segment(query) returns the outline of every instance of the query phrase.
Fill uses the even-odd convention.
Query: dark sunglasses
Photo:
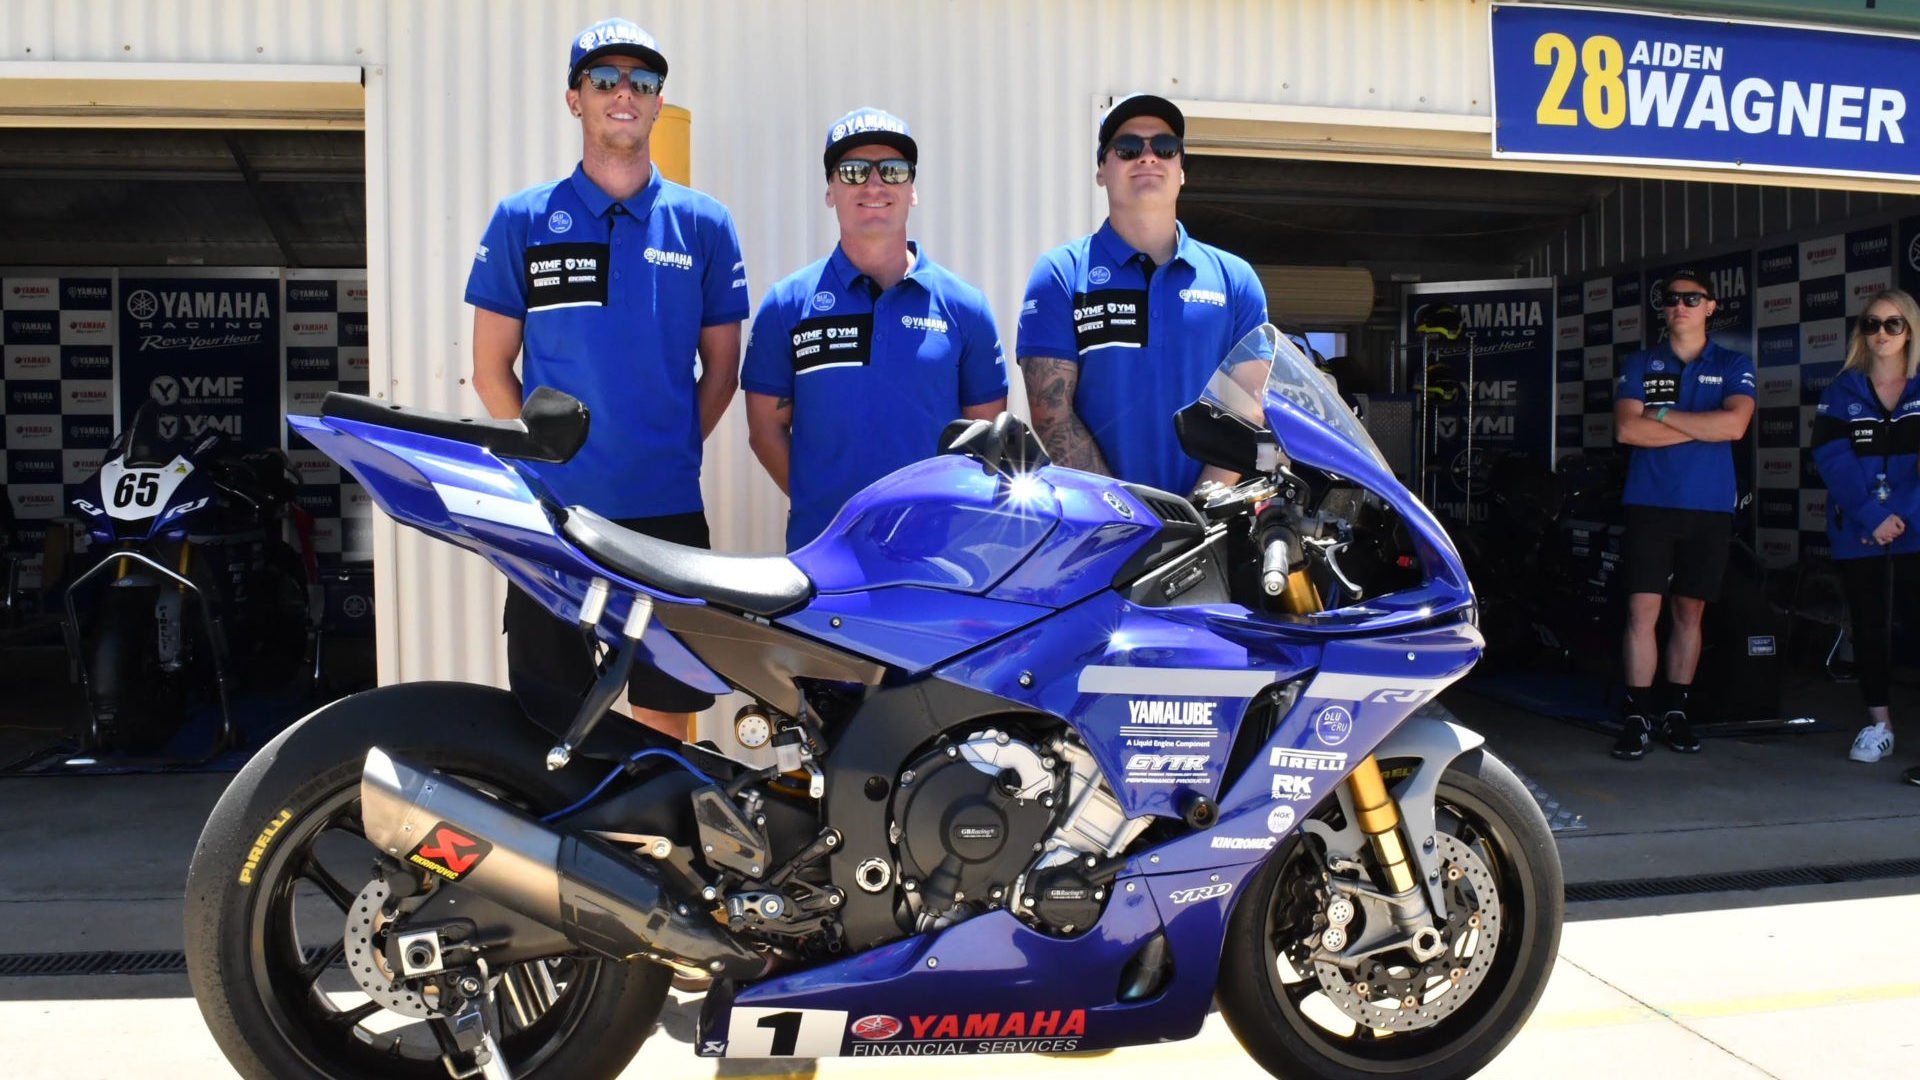
[[[617,90],[624,76],[630,84],[635,95],[646,96],[658,94],[663,80],[660,73],[638,67],[627,72],[611,64],[592,66],[583,72],[585,82],[597,91],[610,92]]]
[[[1117,157],[1124,161],[1134,160],[1150,147],[1155,156],[1164,160],[1171,160],[1183,152],[1183,140],[1171,134],[1156,134],[1149,138],[1129,133],[1116,136],[1110,143],[1110,148]]]
[[[835,167],[835,172],[841,182],[850,186],[864,186],[877,167],[882,182],[889,185],[904,184],[914,180],[916,167],[905,159],[891,158],[876,161],[850,158],[841,161]]]
[[[1707,293],[1700,291],[1688,291],[1674,292],[1670,291],[1665,294],[1661,302],[1661,307],[1672,308],[1683,304],[1689,308],[1694,308],[1711,299]]]
[[[1901,336],[1908,328],[1907,321],[1901,316],[1896,315],[1883,318],[1874,316],[1863,316],[1858,322],[1861,337],[1869,337],[1884,329],[1889,336]]]

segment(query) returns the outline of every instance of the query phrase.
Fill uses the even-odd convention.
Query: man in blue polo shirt
[[[984,294],[934,262],[907,234],[908,211],[916,204],[917,145],[904,121],[879,109],[863,108],[843,116],[829,128],[825,146],[826,204],[835,211],[841,238],[833,253],[778,282],[761,302],[749,340],[743,375],[752,448],[774,481],[792,497],[786,543],[790,551],[818,537],[849,498],[879,477],[935,453],[939,434],[955,417],[993,418],[1005,408],[1006,378],[995,322]]]
[[[1624,497],[1627,512],[1622,570],[1629,611],[1622,652],[1627,694],[1621,732],[1611,753],[1624,761],[1642,758],[1657,730],[1675,752],[1694,753],[1701,749],[1685,710],[1701,647],[1701,621],[1706,602],[1717,597],[1728,559],[1737,494],[1731,444],[1743,437],[1755,407],[1755,372],[1752,358],[1714,344],[1708,337],[1709,320],[1717,308],[1709,278],[1692,271],[1678,271],[1654,292],[1667,320],[1667,340],[1630,356],[1622,365],[1615,404],[1616,440],[1633,449]],[[1653,685],[1658,654],[1656,629],[1669,580],[1673,597],[1672,625],[1665,657],[1666,683],[1656,695]]]
[[[625,19],[607,19],[578,34],[572,45],[565,101],[583,129],[582,160],[570,176],[516,193],[500,202],[477,249],[465,297],[474,307],[474,387],[494,418],[517,418],[526,392],[545,384],[582,399],[593,416],[588,441],[569,463],[535,467],[556,496],[668,541],[703,547],[709,542],[699,485],[703,440],[717,425],[737,388],[741,324],[750,309],[744,267],[730,214],[717,200],[662,178],[651,159],[650,135],[660,111],[667,63],[650,34]],[[506,606],[510,680],[530,714],[566,722],[592,677],[592,665],[577,631],[513,588]],[[629,687],[637,719],[684,741],[690,712],[706,707],[713,699],[640,664]]]
[[[1216,368],[1243,336],[1266,321],[1266,301],[1261,283],[1246,260],[1190,238],[1176,216],[1179,190],[1184,181],[1184,116],[1170,100],[1141,93],[1116,102],[1098,129],[1096,182],[1108,192],[1109,217],[1098,231],[1042,254],[1029,280],[1019,324],[1016,353],[1022,367],[1034,428],[1056,463],[1187,495],[1201,477],[1201,464],[1185,455],[1178,442],[1173,415],[1198,397]]]

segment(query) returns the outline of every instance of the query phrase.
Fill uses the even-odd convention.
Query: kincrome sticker
[[[451,882],[457,882],[472,871],[491,851],[494,845],[482,839],[470,836],[442,821],[429,831],[427,838],[407,856],[410,862]]]
[[[1319,741],[1328,746],[1339,746],[1349,739],[1353,729],[1353,716],[1344,706],[1332,705],[1324,708],[1314,717],[1313,726],[1315,734]]]
[[[259,863],[276,835],[291,818],[291,809],[282,809],[257,836],[252,845],[238,877],[239,883],[245,885],[252,884]]]

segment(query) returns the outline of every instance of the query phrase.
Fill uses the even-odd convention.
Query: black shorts
[[[509,686],[529,715],[548,728],[565,729],[596,677],[592,657],[576,623],[555,617],[518,586],[510,586],[503,615],[503,630],[507,634]],[[629,679],[628,698],[632,704],[661,711],[679,713],[700,711],[714,704],[714,696],[690,687],[640,659],[636,661]],[[656,538],[704,549],[710,546],[708,526],[703,511],[682,514],[620,520],[618,524]]]
[[[1733,513],[1631,505],[1626,505],[1622,584],[1626,593],[1671,594],[1708,601],[1717,600],[1731,549]]]

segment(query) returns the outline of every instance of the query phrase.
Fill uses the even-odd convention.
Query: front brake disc
[[[1385,971],[1388,975],[1376,984],[1352,979],[1338,965],[1319,959],[1313,964],[1324,993],[1341,1012],[1365,1028],[1405,1032],[1429,1027],[1455,1012],[1473,995],[1489,973],[1500,935],[1501,909],[1499,893],[1490,871],[1471,846],[1448,834],[1437,834],[1439,860],[1450,880],[1446,892],[1453,910],[1445,913],[1443,936],[1447,949],[1430,964],[1439,965],[1430,973],[1408,955],[1399,964],[1383,955],[1360,967],[1361,971]]]

